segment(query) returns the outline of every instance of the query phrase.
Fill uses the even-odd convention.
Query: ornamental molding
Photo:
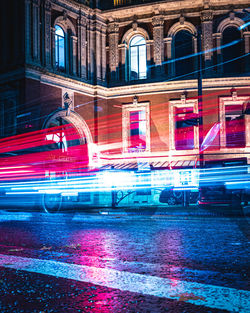
[[[205,10],[201,12],[201,21],[204,22],[212,22],[213,18],[213,11],[211,10]]]
[[[250,96],[239,96],[238,97],[237,92],[234,88],[231,95],[232,96],[223,96],[219,97],[219,120],[221,124],[220,131],[220,146],[222,149],[226,149],[230,152],[231,148],[227,148],[226,145],[226,117],[225,110],[227,105],[242,105],[242,108],[246,102],[249,102],[250,98]],[[250,146],[249,137],[249,125],[250,124],[246,123],[246,135],[248,136],[246,139],[246,146]],[[246,117],[248,117],[247,114]]]
[[[230,17],[225,19],[218,25],[217,29],[217,33],[223,33],[224,30],[228,27],[233,26],[237,28],[238,28],[244,24],[244,21],[241,19],[237,17],[234,17],[232,20]],[[243,31],[244,33],[244,30]]]
[[[123,149],[123,153],[130,153],[134,155],[135,154],[138,158],[141,154],[142,156],[146,153],[150,151],[150,103],[149,101],[145,102],[138,102],[138,97],[134,95],[133,99],[133,103],[127,104],[123,104],[122,107],[122,127]],[[135,111],[145,111],[146,125],[146,149],[143,151],[139,151],[140,149],[135,150],[133,151],[129,151],[129,138],[130,126],[130,122],[129,115],[130,117],[130,112],[134,112]]]
[[[146,41],[149,40],[149,36],[148,32],[144,29],[140,27],[136,27],[138,28],[135,30],[132,29],[134,28],[129,29],[123,36],[121,42],[122,43],[124,43],[129,44],[130,40],[136,35],[140,35],[144,37]]]
[[[70,110],[70,114],[67,114],[67,110],[61,109],[60,109],[51,114],[44,122],[42,129],[47,129],[50,125],[55,119],[62,118],[74,126],[79,135],[80,144],[83,145],[86,143],[85,141],[85,137],[88,145],[88,147],[89,161],[91,166],[94,151],[93,150],[93,139],[89,128],[87,124],[83,118],[77,113],[73,110]]]
[[[191,23],[186,21],[183,21],[183,23],[179,22],[175,23],[169,30],[167,37],[173,37],[177,34],[176,33],[182,30],[186,30],[188,31],[195,36],[197,35],[197,31],[195,26]]]
[[[70,29],[72,33],[73,36],[76,36],[76,33],[75,28],[72,22],[66,17],[66,18],[65,20],[65,16],[60,16],[56,18],[53,25],[55,28],[55,25],[59,25],[64,31],[66,34],[68,31],[68,29]]]
[[[173,93],[176,92],[183,92],[183,90],[192,91],[197,91],[197,80],[191,80],[169,81],[164,82],[143,84],[122,86],[118,87],[111,87],[109,88],[101,86],[88,84],[68,77],[63,77],[54,73],[48,72],[45,74],[38,70],[31,67],[26,69],[24,74],[26,78],[30,78],[55,87],[62,87],[70,89],[82,94],[90,96],[97,96],[106,99],[111,99],[132,96],[135,94],[139,96],[144,95]],[[232,77],[222,77],[220,78],[203,79],[203,90],[217,90],[232,89]],[[238,89],[236,90],[249,88],[250,84],[250,76],[246,77],[233,77],[234,87]],[[11,81],[11,77],[9,73],[6,75],[1,75],[1,82]],[[14,80],[17,74],[15,70],[12,74]],[[20,71],[20,78],[22,74],[24,71]]]

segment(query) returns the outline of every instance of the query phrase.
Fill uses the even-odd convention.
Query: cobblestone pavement
[[[249,239],[244,231],[247,226],[244,218],[156,216],[108,216],[78,214],[74,217],[63,213],[51,216],[35,213],[6,213],[0,212],[0,312],[41,312],[139,312],[250,312],[250,289],[248,272],[249,266]]]

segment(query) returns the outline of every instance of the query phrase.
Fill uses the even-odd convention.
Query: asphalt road
[[[249,255],[250,250],[246,219],[242,218],[216,217],[188,217],[156,215],[151,217],[141,216],[82,214],[75,215],[59,214],[51,216],[37,213],[9,213],[2,211],[0,217],[0,313],[19,312],[59,312],[139,312],[250,312]]]

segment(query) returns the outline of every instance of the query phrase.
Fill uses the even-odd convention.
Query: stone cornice
[[[156,11],[163,15],[165,20],[172,19],[181,12],[187,17],[191,17],[200,16],[200,11],[204,10],[204,0],[184,0],[182,1],[170,1],[162,2],[151,4],[145,4],[137,5],[126,7],[117,8],[110,10],[101,12],[102,15],[108,19],[112,18],[116,20],[120,23],[126,23],[127,20],[133,20],[135,14],[138,22],[149,22],[155,14]],[[217,11],[215,15],[228,13],[228,11],[232,9],[232,4],[225,0],[210,0],[209,5],[209,10],[213,10]],[[249,1],[245,0],[235,0],[234,3],[234,10],[245,8],[249,6]]]
[[[136,95],[146,95],[177,92],[190,91],[197,91],[197,80],[184,80],[160,82],[135,85],[129,85],[109,88],[96,85],[92,85],[70,78],[51,73],[42,73],[33,69],[27,69],[25,77],[38,80],[42,83],[48,84],[53,86],[69,88],[76,92],[77,92],[91,96],[96,96],[107,99],[112,98],[128,97]],[[246,77],[227,77],[217,78],[203,79],[203,90],[213,90],[229,88],[229,90],[233,86],[236,88],[250,88],[250,76]]]

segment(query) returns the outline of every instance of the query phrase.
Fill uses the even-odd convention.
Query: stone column
[[[118,74],[119,55],[118,54],[118,40],[119,30],[119,26],[117,23],[111,22],[109,25],[109,56],[110,76],[110,80],[112,81],[119,79]]]
[[[87,68],[86,70],[87,62],[86,43],[86,20],[85,18],[80,16],[78,19],[78,73],[81,78],[85,80],[86,80],[87,76]]]
[[[25,53],[26,63],[29,63],[31,56],[31,5],[30,0],[25,0]]]
[[[48,0],[46,0],[44,4],[45,12],[45,63],[46,67],[51,67],[51,2]]]
[[[35,62],[39,62],[40,60],[40,0],[33,0],[32,12],[33,16],[33,23],[32,27],[33,33],[33,43],[32,52],[33,59]]]
[[[154,58],[155,70],[156,76],[161,74],[163,72],[162,63],[164,59],[164,54],[163,47],[164,49],[163,40],[163,31],[164,21],[163,17],[159,15],[160,16],[157,16],[153,17],[152,21],[153,29],[153,34],[154,54]]]
[[[243,34],[245,45],[245,54],[248,54],[250,51],[250,34],[249,30],[248,32],[244,31],[246,32],[243,32]],[[250,72],[250,57],[249,55],[244,58],[244,63],[243,61],[244,67],[246,72]]]
[[[54,68],[56,67],[55,60],[55,27],[51,27],[51,34],[52,34],[51,38],[52,54],[52,67]]]
[[[204,57],[205,67],[206,71],[205,72],[206,75],[211,75],[213,71],[211,67],[213,62],[212,57],[213,59],[213,51],[212,53],[213,45],[213,36],[212,38],[213,32],[213,12],[210,10],[205,10],[201,12],[202,30],[202,45],[204,53]]]
[[[102,43],[101,38],[101,25],[96,24],[96,43],[95,42],[96,49],[96,77],[97,83],[100,83],[102,79],[101,72],[102,67],[101,60],[101,55],[102,51],[101,47]]]
[[[222,73],[223,71],[223,67],[222,62],[223,60],[221,50],[222,38],[222,34],[220,33],[216,33],[212,35],[215,37],[216,41],[217,60],[217,71],[218,73]]]
[[[72,44],[72,74],[75,75],[77,74],[77,44],[78,38],[75,36],[71,36]]]
[[[106,75],[107,63],[107,59],[106,42],[106,33],[107,29],[106,25],[104,26],[102,26],[101,38],[102,42],[102,81],[105,82],[106,80]]]

